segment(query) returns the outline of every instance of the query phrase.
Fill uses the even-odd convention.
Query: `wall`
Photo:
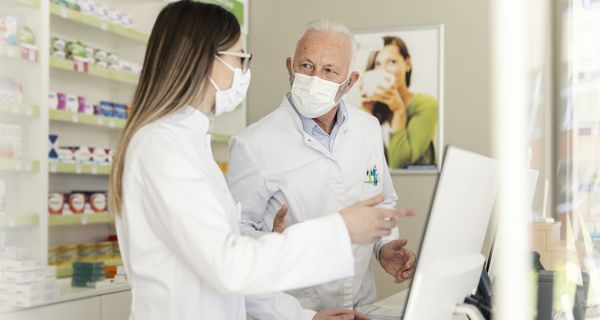
[[[444,112],[445,130],[444,135],[446,144],[453,144],[485,154],[492,153],[491,139],[490,80],[490,51],[489,0],[475,0],[450,1],[428,0],[411,1],[403,0],[368,1],[348,0],[306,0],[300,1],[278,0],[274,1],[252,1],[250,15],[250,34],[249,39],[250,51],[254,54],[252,68],[253,80],[248,97],[248,124],[253,123],[273,110],[278,106],[284,94],[289,88],[287,72],[285,68],[285,58],[290,55],[295,41],[304,24],[316,18],[330,19],[343,23],[353,30],[429,25],[443,23],[445,27]],[[393,179],[403,207],[415,208],[418,216],[402,220],[400,224],[401,232],[409,241],[411,248],[417,250],[437,175],[395,175]],[[379,298],[386,297],[402,289],[407,285],[395,285],[392,278],[377,266],[376,275]]]

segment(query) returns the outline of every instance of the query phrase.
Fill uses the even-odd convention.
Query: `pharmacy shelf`
[[[51,3],[50,6],[50,14],[78,23],[90,26],[112,34],[136,41],[142,44],[147,43],[149,38],[148,34],[130,28],[126,28],[119,25],[102,20],[97,18],[57,4]]]
[[[101,223],[111,223],[115,220],[107,213],[94,213],[90,214],[83,214],[61,215],[48,215],[48,224],[51,226],[78,225],[83,225]]]
[[[49,118],[53,121],[66,122],[78,124],[95,126],[111,128],[120,129],[125,127],[126,121],[125,119],[120,119],[112,117],[97,116],[71,112],[59,110],[49,110]]]
[[[112,166],[110,164],[80,163],[66,163],[57,161],[49,160],[49,172],[55,174],[69,174],[92,175],[109,175],[111,171]]]
[[[27,214],[0,214],[0,228],[4,228],[8,227],[10,228],[14,227],[31,226],[39,224],[39,214],[33,213]]]
[[[32,56],[33,59],[26,59],[21,57],[21,47],[19,46],[9,46],[3,43],[1,44],[0,45],[0,56],[3,57],[11,58],[26,61],[32,63],[37,63],[37,56],[35,57]]]
[[[28,172],[38,172],[40,165],[39,161],[33,161],[20,159],[4,158],[0,158],[0,171]]]
[[[32,307],[38,308],[54,304],[102,296],[131,290],[129,283],[125,282],[126,283],[113,284],[103,288],[83,288],[67,286],[60,286],[60,294],[56,299],[47,300]],[[25,308],[8,306],[0,306],[0,315],[3,315],[14,312],[23,311]],[[70,284],[70,278],[65,278],[69,282]]]
[[[41,8],[40,7],[40,0],[2,0],[2,5],[8,5],[25,6],[37,9]]]
[[[35,105],[26,104],[20,103],[15,103],[3,101],[0,101],[0,113],[7,113],[21,116],[30,117],[38,117],[40,110],[39,106]]]
[[[138,76],[133,74],[109,69],[105,68],[101,68],[90,65],[86,67],[77,65],[74,61],[69,60],[55,57],[50,57],[50,65],[52,68],[70,71],[80,73],[94,77],[98,78],[127,84],[136,85],[138,81]]]
[[[61,288],[59,297],[56,299],[48,302],[47,304],[51,304],[70,301],[93,297],[115,293],[126,291],[129,291],[131,288],[128,282],[124,283],[111,285],[107,287],[101,288],[86,288],[72,287],[70,286]]]

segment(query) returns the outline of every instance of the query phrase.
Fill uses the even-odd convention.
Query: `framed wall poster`
[[[392,173],[429,173],[438,172],[443,153],[443,25],[377,30],[357,31],[353,32],[359,48],[356,54],[356,68],[361,74],[359,81],[345,97],[347,103],[375,116],[380,122],[387,161]]]

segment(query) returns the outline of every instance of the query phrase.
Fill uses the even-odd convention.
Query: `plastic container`
[[[54,92],[49,92],[48,95],[48,103],[49,109],[58,109],[58,98],[56,93]]]
[[[90,196],[89,200],[91,208],[93,212],[98,213],[106,212],[107,210],[107,199],[106,194],[102,193],[95,193]]]
[[[59,215],[63,213],[64,199],[64,194],[60,193],[50,193],[48,197],[48,211],[50,215]]]
[[[69,195],[68,200],[69,207],[70,211],[74,214],[80,214],[84,213],[86,201],[85,195],[81,193],[73,193]]]
[[[74,152],[72,147],[58,147],[57,151],[58,157],[59,160],[65,162],[73,162],[75,158]]]
[[[67,109],[66,94],[60,92],[56,93],[58,101],[57,110],[63,110],[63,111]]]
[[[78,97],[79,96],[67,94],[69,95],[66,95],[66,111],[73,112],[78,112],[79,105],[78,98]]]
[[[78,107],[77,112],[81,113],[85,113],[86,105],[86,101],[85,97],[82,96],[78,96]]]

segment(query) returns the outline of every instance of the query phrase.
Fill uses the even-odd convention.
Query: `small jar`
[[[91,208],[94,213],[102,213],[107,211],[107,198],[105,193],[96,193],[91,195],[89,200]]]
[[[63,213],[64,198],[64,194],[60,193],[50,193],[48,199],[48,211],[50,215],[59,215]]]
[[[72,213],[75,214],[80,214],[84,213],[85,209],[86,199],[84,194],[80,193],[73,193],[69,195],[68,201],[69,207]]]

